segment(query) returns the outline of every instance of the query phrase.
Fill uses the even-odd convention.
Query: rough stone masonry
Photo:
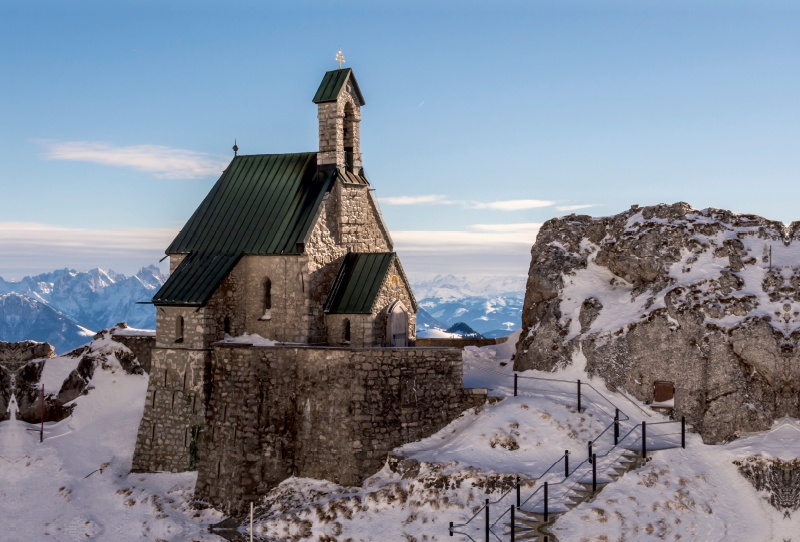
[[[213,353],[212,386],[206,414],[206,438],[199,467],[196,496],[234,514],[244,514],[248,502],[255,500],[289,476],[321,478],[348,485],[358,484],[385,465],[390,450],[404,443],[426,437],[443,427],[464,410],[485,403],[487,390],[466,390],[461,387],[462,369],[461,350],[446,348],[380,348],[236,347],[215,345]]]
[[[685,416],[710,444],[734,439],[739,433],[767,429],[778,416],[800,417],[800,347],[800,223],[784,224],[753,215],[745,215],[717,209],[697,210],[685,203],[632,208],[615,216],[597,218],[573,215],[550,220],[542,226],[533,249],[523,314],[523,327],[515,359],[514,370],[553,370],[571,363],[586,363],[586,371],[646,402],[653,401],[654,381],[675,382],[674,417]]]

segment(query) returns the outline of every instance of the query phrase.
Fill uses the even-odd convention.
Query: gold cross
[[[341,69],[343,61],[344,62],[345,62],[345,58],[340,47],[338,53],[335,58],[339,65],[339,69]]]

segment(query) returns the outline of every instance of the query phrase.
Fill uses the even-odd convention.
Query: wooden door
[[[408,347],[408,314],[403,305],[398,300],[389,307],[387,332],[389,340],[389,345],[393,347]]]

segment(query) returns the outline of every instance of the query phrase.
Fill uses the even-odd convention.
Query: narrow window
[[[264,315],[259,319],[264,320],[271,320],[271,308],[272,304],[271,295],[271,281],[269,278],[265,278],[264,283],[264,288],[263,303]]]
[[[351,339],[351,324],[349,319],[345,319],[343,323],[343,344],[349,344]]]
[[[182,343],[184,340],[184,316],[179,316],[176,321],[176,338],[175,343]]]
[[[230,318],[227,316],[225,316],[223,324],[224,324],[224,334],[226,335],[230,335]]]

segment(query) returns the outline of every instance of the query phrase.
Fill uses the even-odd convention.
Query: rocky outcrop
[[[127,374],[143,374],[143,369],[133,353],[125,346],[112,340],[113,333],[119,328],[128,327],[122,324],[100,332],[94,336],[94,341],[63,356],[56,357],[52,345],[30,341],[18,343],[0,343],[0,352],[6,352],[10,360],[0,359],[0,422],[10,416],[8,407],[12,396],[17,400],[16,418],[31,423],[59,421],[70,415],[73,407],[70,403],[79,396],[87,394],[91,388],[90,382],[97,368],[107,366],[111,355]],[[48,363],[76,363],[77,367],[68,374],[58,390],[46,390],[43,398],[41,385],[43,372]]]
[[[646,402],[652,401],[654,380],[675,382],[675,415],[685,415],[708,443],[733,439],[741,432],[767,429],[777,416],[800,417],[800,347],[800,222],[788,226],[753,215],[742,215],[719,209],[696,210],[684,203],[633,208],[616,216],[597,218],[573,215],[548,221],[541,229],[533,249],[523,314],[523,326],[515,359],[515,370],[553,370],[585,358],[586,371]]]
[[[50,358],[56,355],[53,346],[48,343],[39,342],[28,340],[29,341],[11,342],[0,341],[0,364],[2,364],[8,369],[17,370],[15,369],[33,359],[46,358]]]

